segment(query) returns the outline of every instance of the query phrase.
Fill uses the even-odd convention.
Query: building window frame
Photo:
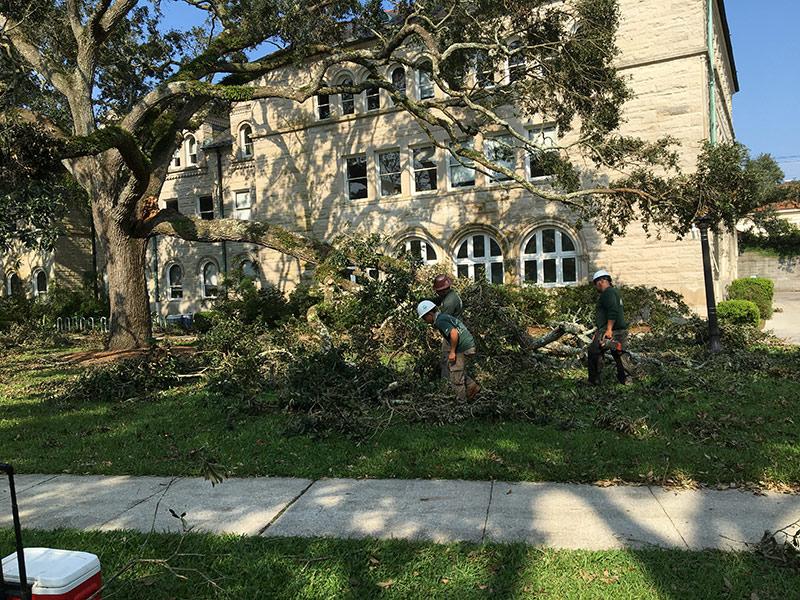
[[[504,283],[505,277],[505,269],[502,245],[491,233],[483,231],[473,231],[462,237],[456,245],[453,261],[456,277],[466,277],[473,281],[482,275],[489,283],[498,284]],[[477,239],[481,239],[481,244],[476,243]]]
[[[252,215],[253,193],[251,189],[242,189],[234,191],[234,218],[241,220],[250,220]]]
[[[417,235],[406,237],[398,246],[399,253],[404,252],[418,260],[425,266],[435,265],[439,263],[439,252],[435,245],[423,237]]]
[[[432,63],[428,60],[424,60],[418,64],[416,71],[416,96],[418,100],[423,100],[435,98],[435,86],[432,73]]]
[[[22,280],[16,272],[6,273],[7,296],[11,297],[18,296],[25,296]]]
[[[317,120],[322,121],[332,118],[334,113],[334,105],[332,97],[330,94],[316,94],[314,102],[315,106],[314,109]],[[323,81],[319,84],[323,87],[327,86],[327,82]]]
[[[366,112],[370,112],[379,111],[381,108],[381,97],[380,88],[376,86],[368,88],[364,91],[364,106]]]
[[[238,129],[238,139],[240,159],[245,160],[252,159],[254,155],[253,133],[253,129],[249,122],[243,122]]]
[[[477,172],[474,166],[474,161],[468,158],[454,155],[451,151],[447,153],[447,166],[448,190],[460,190],[475,187]],[[466,179],[460,184],[455,183],[456,179],[453,172],[467,172],[472,171],[472,179]],[[474,149],[474,140],[468,140],[461,143],[464,146]]]
[[[205,299],[216,299],[219,295],[219,268],[216,262],[210,259],[206,259],[201,264],[200,269],[200,273],[202,297]],[[208,271],[208,267],[213,267],[214,271],[213,274]]]
[[[48,280],[47,275],[43,268],[37,267],[31,272],[31,281],[34,298],[46,297],[48,292]]]
[[[368,162],[366,153],[359,153],[344,157],[345,183],[345,192],[349,200],[360,200],[369,199]],[[359,191],[354,194],[351,186],[354,182],[363,185],[363,192]],[[363,175],[360,167],[357,175],[350,167],[356,165],[356,161],[363,164]]]
[[[198,144],[194,135],[190,134],[184,138],[184,143],[186,158],[186,163],[187,167],[198,166]]]
[[[523,50],[508,56],[505,61],[505,82],[510,84],[523,80],[527,69],[527,60]],[[509,50],[516,50],[523,47],[521,40],[513,40],[508,45]]]
[[[339,94],[339,102],[341,110],[341,115],[352,115],[356,114],[356,99],[354,94],[350,92],[343,92]],[[351,74],[346,73],[339,76],[337,85],[344,86],[353,86],[355,79]]]
[[[183,281],[184,268],[178,263],[174,262],[167,265],[166,272],[167,278],[168,300],[170,301],[183,300]],[[173,269],[177,269],[177,279],[175,274]]]
[[[407,94],[408,85],[407,80],[407,73],[405,67],[401,65],[392,68],[389,75],[390,80],[392,84],[396,89],[397,93],[405,97]],[[395,77],[396,73],[401,73],[402,75]],[[401,86],[397,84],[401,82]]]
[[[215,211],[213,196],[197,196],[197,214],[201,220],[213,220],[215,217]]]
[[[507,165],[511,171],[516,173],[517,167],[517,154],[513,136],[507,134],[484,138],[483,142],[484,150],[484,155],[489,160],[501,165],[503,161],[496,158],[496,151],[499,146],[504,146],[508,148],[511,154],[510,165]],[[488,180],[489,185],[499,185],[513,183],[514,179],[499,172],[487,169],[489,171]],[[490,157],[490,150],[492,154]]]
[[[519,279],[522,285],[535,285],[548,288],[563,287],[579,284],[580,278],[580,247],[576,236],[556,224],[546,224],[536,228],[524,238],[520,248]],[[549,231],[553,231],[552,250],[545,248],[545,234]],[[565,271],[565,265],[571,264],[574,278],[565,278],[565,272],[569,273],[569,266]],[[554,280],[548,282],[548,271],[553,272]]]
[[[401,150],[396,148],[376,152],[377,164],[377,171],[380,197],[389,197],[402,195],[402,176],[403,170]],[[396,155],[396,165],[384,164],[383,158],[390,155]],[[397,170],[388,170],[384,171],[384,166]],[[394,191],[386,191],[385,183],[389,189]]]
[[[429,194],[434,193],[438,190],[439,184],[439,162],[437,154],[437,147],[434,145],[425,145],[410,148],[411,155],[412,187],[413,194]],[[420,190],[418,176],[431,176],[432,173],[433,177],[427,184],[431,186]],[[429,151],[431,152],[428,166],[422,160],[418,161],[418,153]]]
[[[550,152],[557,152],[557,142],[558,130],[556,125],[549,123],[527,128],[527,133],[530,143],[540,149],[538,153],[543,154]],[[534,175],[534,169],[533,164],[534,156],[533,152],[527,152],[525,163],[527,177],[530,181],[539,182],[545,182],[550,180],[553,176],[553,174]]]

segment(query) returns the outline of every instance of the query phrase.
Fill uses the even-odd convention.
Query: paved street
[[[360,538],[395,538],[446,541],[518,541],[555,548],[600,550],[613,548],[654,546],[691,549],[744,549],[744,542],[758,542],[765,529],[775,530],[800,519],[800,496],[773,494],[762,496],[736,490],[717,491],[707,490],[673,491],[655,487],[598,487],[589,485],[463,481],[322,479],[276,478],[230,479],[215,487],[200,478],[118,477],[60,475],[20,475],[17,484],[23,526],[28,528],[131,529],[142,531],[180,531],[184,526],[200,531],[249,535]],[[4,481],[0,486],[0,527],[11,526],[7,486]],[[171,508],[178,516],[185,512],[183,523],[169,512]]]

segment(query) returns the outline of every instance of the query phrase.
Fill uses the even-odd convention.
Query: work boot
[[[473,383],[467,386],[467,399],[472,400],[479,394],[481,390],[481,386],[478,384],[473,382]]]

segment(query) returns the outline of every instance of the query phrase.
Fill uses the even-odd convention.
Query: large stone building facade
[[[385,236],[387,253],[406,248],[449,273],[498,282],[556,286],[584,282],[596,268],[607,268],[621,283],[654,285],[679,291],[698,310],[705,304],[699,235],[682,240],[648,237],[639,225],[632,225],[624,237],[609,246],[589,225],[576,230],[573,217],[560,206],[453,161],[447,151],[435,148],[411,116],[393,106],[389,97],[377,90],[356,95],[316,98],[301,104],[276,99],[235,104],[226,120],[211,122],[184,138],[160,196],[161,207],[173,206],[183,213],[208,218],[230,217],[266,220],[319,239],[332,240],[341,234],[376,233]],[[652,141],[669,134],[681,142],[682,168],[691,169],[716,120],[719,141],[734,138],[731,99],[738,88],[723,0],[712,0],[713,25],[708,27],[708,0],[620,0],[619,69],[628,78],[635,97],[625,105],[623,133]],[[238,268],[287,292],[308,275],[310,266],[274,251],[245,244],[203,244],[160,238],[151,242],[147,275],[154,311],[164,314],[190,313],[207,308],[220,291],[221,273]],[[476,149],[502,157],[508,166],[545,186],[547,179],[520,149],[502,154],[504,140],[488,134],[473,140]],[[736,237],[720,236],[711,241],[717,294],[736,276]],[[390,64],[386,74],[417,98],[441,93],[422,73]],[[513,122],[514,126],[546,146],[557,132],[546,119]],[[366,74],[344,68],[327,74],[331,82],[360,81]],[[714,116],[710,110],[709,32],[713,32]],[[304,77],[301,71],[278,74],[285,82]],[[494,76],[499,79],[510,75],[506,64]]]

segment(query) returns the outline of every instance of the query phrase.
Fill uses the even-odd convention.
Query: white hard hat
[[[433,302],[428,300],[424,300],[418,304],[417,309],[418,316],[421,318],[436,308],[436,306]]]
[[[606,277],[611,278],[611,276],[609,272],[603,269],[601,269],[594,273],[592,280],[594,282],[603,277]]]

